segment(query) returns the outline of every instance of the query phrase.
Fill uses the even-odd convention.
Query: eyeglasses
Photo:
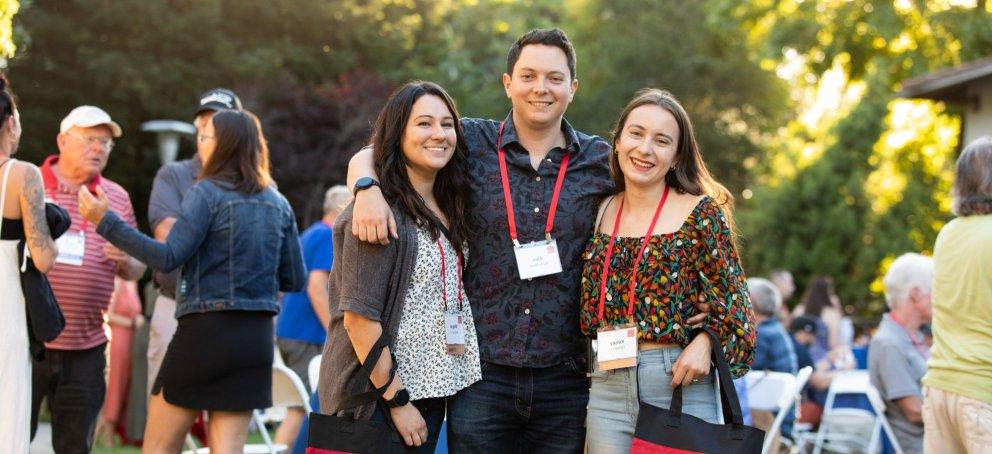
[[[195,137],[197,137],[198,142],[203,143],[201,142],[205,142],[209,140],[214,140],[215,138],[214,136],[210,136],[199,134]]]
[[[115,144],[111,138],[85,137],[71,132],[65,133],[75,138],[84,142],[88,146],[98,145],[100,149],[108,152],[112,150]]]

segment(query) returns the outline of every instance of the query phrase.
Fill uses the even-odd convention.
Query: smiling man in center
[[[545,451],[582,453],[585,437],[584,424],[589,391],[586,344],[579,330],[578,305],[581,273],[580,256],[590,234],[599,201],[613,190],[608,163],[611,148],[603,139],[576,131],[563,117],[578,88],[575,52],[564,32],[558,29],[537,29],[524,34],[510,47],[502,83],[513,110],[502,120],[462,119],[469,151],[467,162],[470,192],[468,223],[476,238],[470,244],[464,278],[477,329],[482,365],[482,380],[457,393],[448,408],[449,444],[453,452]],[[349,181],[357,190],[353,232],[367,242],[388,242],[395,229],[389,208],[375,182],[370,151],[363,150],[354,157],[349,169]]]

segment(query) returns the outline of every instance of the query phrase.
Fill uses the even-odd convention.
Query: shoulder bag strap
[[[3,182],[0,185],[2,185],[2,189],[0,189],[0,229],[2,229],[3,219],[3,214],[5,207],[6,196],[7,190],[7,183],[10,170],[12,168],[14,160],[13,158],[9,158],[4,164]]]
[[[358,372],[357,378],[349,396],[343,399],[339,406],[334,410],[332,414],[336,414],[343,410],[352,408],[372,402],[381,397],[393,380],[394,379],[397,367],[395,357],[390,351],[390,356],[392,360],[392,364],[387,382],[381,387],[363,392],[366,383],[370,381],[371,374],[379,360],[384,349],[388,346],[390,338],[384,331],[377,341],[373,346]]]
[[[349,396],[344,398],[332,414],[337,414],[343,410],[349,409],[375,401],[380,398],[395,378],[397,368],[396,357],[390,348],[391,367],[387,381],[382,387],[375,388],[369,391],[364,391],[366,384],[371,382],[371,375],[381,356],[384,349],[389,346],[392,339],[388,332],[388,328],[394,304],[392,297],[383,310],[382,324],[382,333],[367,355],[366,359],[359,370],[357,378]],[[405,295],[405,290],[399,293]],[[400,241],[396,241],[397,247]],[[396,263],[403,263],[401,260]]]
[[[725,415],[730,415],[730,423],[735,429],[732,434],[733,439],[743,439],[744,435],[743,413],[740,406],[740,402],[733,383],[728,365],[724,357],[722,346],[717,336],[708,329],[697,329],[693,335],[707,335],[711,337],[712,350],[711,354],[712,360],[716,367],[721,390],[721,403]],[[677,427],[681,424],[682,408],[682,387],[678,386],[674,390],[671,403],[669,426]]]
[[[612,204],[616,197],[616,195],[611,195],[606,203],[602,207],[599,211],[594,225],[594,229],[593,234],[598,233],[603,218],[609,206]]]

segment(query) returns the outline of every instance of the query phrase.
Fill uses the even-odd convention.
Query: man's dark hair
[[[511,47],[507,56],[507,74],[512,76],[515,65],[524,47],[528,45],[544,45],[556,47],[562,50],[566,57],[571,80],[576,78],[576,58],[574,49],[565,32],[558,28],[550,29],[534,29],[526,33],[517,40]]]

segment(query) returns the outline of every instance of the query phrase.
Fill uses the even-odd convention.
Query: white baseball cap
[[[86,128],[101,125],[107,125],[111,130],[113,138],[122,136],[122,129],[117,123],[112,120],[108,113],[98,107],[85,105],[74,108],[62,121],[60,127],[60,132],[64,133],[75,127],[81,127]]]

